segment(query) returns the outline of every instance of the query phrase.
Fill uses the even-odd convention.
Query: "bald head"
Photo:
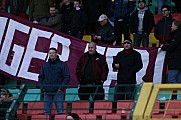
[[[96,43],[94,42],[90,42],[88,46],[88,51],[90,55],[91,55],[95,54],[96,50]]]

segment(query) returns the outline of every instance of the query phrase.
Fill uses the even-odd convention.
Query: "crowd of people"
[[[9,13],[18,16],[31,20],[35,24],[46,26],[69,35],[73,36],[77,38],[82,39],[84,34],[92,35],[92,41],[97,43],[113,45],[114,41],[116,45],[122,45],[122,34],[124,35],[124,39],[130,39],[130,34],[133,34],[133,45],[136,47],[140,47],[141,43],[143,47],[148,47],[149,43],[149,35],[154,27],[155,26],[155,38],[159,40],[160,44],[166,41],[168,41],[169,37],[164,40],[162,35],[164,34],[169,36],[170,31],[168,27],[173,21],[171,14],[171,0],[159,0],[157,4],[158,4],[158,13],[161,14],[162,12],[164,18],[169,21],[165,25],[163,20],[159,24],[155,25],[154,18],[152,13],[150,10],[149,5],[147,5],[146,0],[136,0],[132,1],[126,0],[88,0],[90,1],[84,0],[1,0],[1,9],[7,12],[9,7]],[[180,8],[176,5],[179,5],[180,0],[173,0],[177,13],[180,13]],[[164,23],[166,31],[160,30]],[[29,12],[27,16],[27,11],[29,5]],[[138,4],[137,8],[134,6]]]
[[[123,50],[118,53],[114,59],[112,66],[114,69],[118,71],[117,76],[117,83],[114,97],[115,101],[120,100],[130,100],[134,99],[133,93],[134,93],[136,81],[136,73],[142,69],[143,65],[140,53],[134,50],[133,47],[140,47],[141,43],[144,47],[148,47],[149,41],[149,35],[154,27],[155,27],[154,34],[160,44],[161,50],[166,51],[167,53],[166,57],[168,61],[168,83],[181,83],[181,22],[174,20],[171,14],[170,3],[165,5],[159,0],[159,13],[163,13],[163,17],[156,26],[154,22],[154,17],[145,0],[138,0],[138,6],[134,11],[134,3],[127,0],[114,0],[107,2],[103,0],[74,0],[73,3],[69,0],[58,1],[44,0],[6,0],[5,9],[3,9],[7,12],[10,5],[10,13],[16,15],[16,16],[27,17],[25,13],[27,10],[29,3],[29,15],[28,19],[32,21],[35,24],[46,26],[77,38],[82,39],[84,33],[92,35],[92,42],[89,43],[88,48],[88,52],[82,55],[76,66],[76,75],[80,85],[78,92],[80,100],[89,100],[90,95],[95,100],[104,100],[104,94],[103,83],[107,80],[108,72],[108,67],[105,56],[102,55],[96,51],[96,43],[107,44],[112,45],[116,40],[116,45],[122,45],[122,34],[124,34]],[[64,87],[69,84],[70,76],[68,67],[66,63],[61,61],[58,56],[57,49],[55,48],[49,48],[49,61],[43,64],[38,79],[39,87],[44,91],[44,113],[48,115],[51,114],[51,107],[53,102],[55,102],[58,115],[63,113]],[[130,37],[130,33],[133,34],[133,43]],[[123,93],[132,93],[130,94],[121,94]],[[124,87],[120,87],[120,85],[124,85]],[[179,12],[178,8],[177,12]]]

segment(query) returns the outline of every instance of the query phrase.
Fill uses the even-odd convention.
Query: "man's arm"
[[[131,72],[134,73],[138,72],[141,68],[142,70],[143,65],[141,57],[141,54],[140,53],[136,53],[135,56],[135,63],[133,67],[131,68]]]
[[[108,73],[109,71],[108,66],[106,60],[106,58],[104,56],[102,59],[102,76],[101,77],[102,81],[106,81],[107,79]]]
[[[66,63],[63,63],[62,70],[63,77],[63,81],[59,89],[62,90],[69,84],[70,78],[70,74],[69,69]]]
[[[42,65],[39,76],[38,77],[38,85],[42,90],[43,88],[43,81],[45,76],[44,73],[43,67]]]
[[[61,22],[61,18],[60,15],[56,15],[51,21],[45,22],[38,22],[38,24],[49,27],[52,27],[60,23]]]

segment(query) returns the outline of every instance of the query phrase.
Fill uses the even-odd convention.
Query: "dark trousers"
[[[80,87],[78,91],[78,93],[80,100],[89,100],[90,96],[91,96],[93,100],[103,100],[104,98],[104,91],[102,83],[100,84],[88,84],[80,85]]]
[[[116,112],[117,106],[117,100],[133,100],[134,98],[134,94],[136,90],[135,91],[136,88],[134,84],[123,84],[119,85],[119,83],[115,88],[115,92],[113,106],[113,112]]]
[[[149,45],[149,35],[145,34],[135,34],[133,35],[134,39],[134,46],[136,47],[140,47],[141,44],[141,42],[143,47],[148,47]]]
[[[116,101],[119,100],[133,100],[134,99],[135,85],[133,84],[126,84],[122,85],[124,84],[120,85],[118,84],[115,89],[115,94],[114,98]]]
[[[122,45],[122,34],[124,34],[124,39],[130,39],[129,26],[129,19],[123,19],[123,21],[119,22],[121,21],[115,20],[114,25],[115,38],[116,40],[116,45]]]
[[[86,28],[86,34],[89,35],[93,34],[94,33],[95,35],[99,25],[97,22],[95,23],[88,23],[87,27]]]

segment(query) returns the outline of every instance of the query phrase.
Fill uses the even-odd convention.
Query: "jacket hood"
[[[144,11],[148,10],[148,7],[146,5],[145,8],[141,9],[138,7],[137,10],[140,11]]]

